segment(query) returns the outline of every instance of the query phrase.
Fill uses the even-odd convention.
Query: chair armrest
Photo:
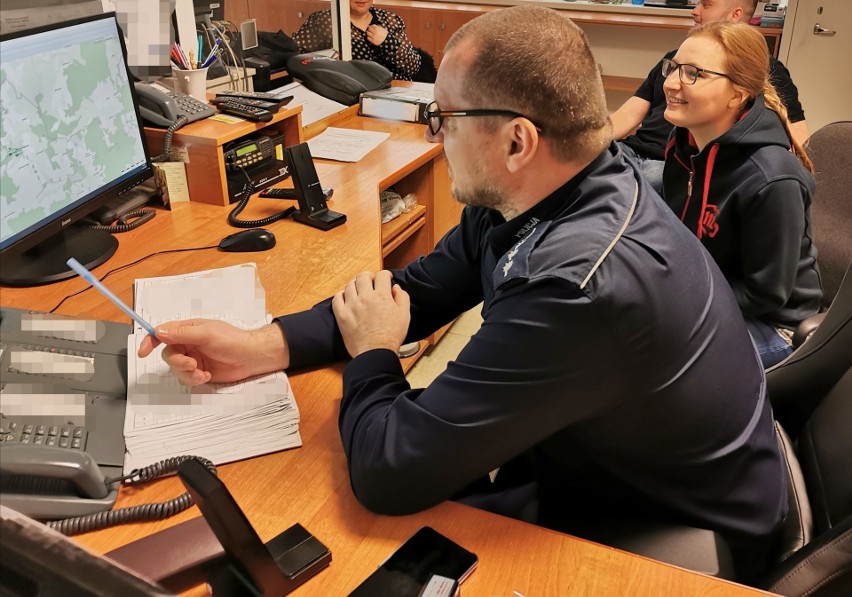
[[[800,347],[811,334],[814,333],[825,318],[826,312],[822,312],[809,317],[800,322],[793,334],[792,345],[794,349]]]
[[[773,568],[769,576],[759,583],[759,588],[784,595],[806,595],[813,596],[848,595],[852,594],[852,517],[851,515]]]
[[[659,521],[635,521],[619,519],[608,529],[593,533],[590,539],[632,553],[726,580],[736,580],[736,574],[729,546],[722,536],[714,531]]]

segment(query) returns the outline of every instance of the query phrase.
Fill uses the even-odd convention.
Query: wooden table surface
[[[608,595],[746,595],[760,592],[448,501],[417,515],[398,517],[375,516],[360,505],[352,494],[337,425],[342,365],[289,375],[301,415],[303,447],[220,466],[218,473],[264,542],[298,521],[332,550],[331,566],[296,591],[294,595],[346,595],[406,539],[422,526],[428,524],[480,556],[478,569],[462,586],[463,596]],[[348,215],[346,224],[326,233],[286,219],[268,226],[278,238],[275,249],[260,253],[226,253],[210,249],[154,257],[107,278],[105,284],[130,304],[134,278],[176,274],[252,261],[256,261],[270,312],[278,314],[306,308],[338,290],[359,271],[379,269],[381,258],[378,189],[384,181],[440,155],[440,148],[422,140],[422,126],[375,121],[365,125],[360,118],[351,125],[390,131],[394,136],[356,165],[316,161],[321,183],[336,189],[329,207]],[[227,208],[204,204],[180,203],[139,229],[119,236],[120,246],[114,258],[93,271],[98,275],[162,249],[215,246],[222,237],[235,231],[226,223]],[[200,514],[195,507],[165,521],[126,525],[78,536],[79,541],[100,554]],[[49,310],[64,296],[87,286],[80,278],[32,289],[0,288],[0,301],[4,306]],[[122,313],[94,290],[64,302],[59,313],[126,322]],[[167,478],[142,487],[122,488],[117,507],[168,500],[184,491],[177,478]],[[266,217],[292,203],[253,198],[242,218]],[[198,586],[189,593],[202,596],[206,591]]]

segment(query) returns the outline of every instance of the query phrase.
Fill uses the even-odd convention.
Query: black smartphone
[[[392,595],[396,597],[417,597],[429,594],[445,594],[451,597],[456,592],[432,591],[437,587],[450,585],[456,587],[472,573],[476,567],[478,560],[477,556],[430,527],[423,527],[394,552],[382,565],[351,593],[349,597],[375,597]]]

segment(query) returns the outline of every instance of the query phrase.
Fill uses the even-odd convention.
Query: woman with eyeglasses
[[[791,353],[792,332],[800,321],[818,312],[822,293],[811,227],[810,206],[814,190],[813,167],[803,148],[791,137],[786,110],[769,80],[767,43],[756,29],[747,24],[716,22],[693,29],[672,59],[663,61],[664,89],[666,96],[665,118],[676,127],[666,148],[663,187],[665,201],[708,250],[730,283],[765,368],[775,364]]]

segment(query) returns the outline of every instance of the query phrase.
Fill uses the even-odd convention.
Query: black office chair
[[[786,461],[790,478],[789,513],[777,538],[772,563],[753,585],[784,595],[819,597],[852,596],[852,269],[850,265],[821,326],[789,357],[766,372],[768,393],[775,412],[781,415],[795,438],[795,443],[782,425],[776,423],[779,445]],[[736,580],[734,563],[724,538],[712,531],[646,521],[633,521],[625,524],[620,521],[616,526],[590,538],[614,547],[722,578]]]
[[[822,324],[792,355],[766,372],[768,392],[777,418],[785,419],[787,427],[777,426],[780,444],[787,463],[790,476],[789,511],[777,544],[777,563],[769,569],[758,586],[784,596],[852,596],[852,266],[850,264]],[[794,432],[795,442],[785,433],[785,427]]]
[[[414,49],[421,57],[421,65],[417,72],[413,75],[412,80],[416,82],[434,83],[437,76],[437,70],[432,55],[421,48],[415,46]]]
[[[815,168],[816,190],[811,207],[812,230],[818,253],[817,261],[820,269],[823,292],[822,311],[828,308],[837,293],[844,274],[852,259],[852,205],[849,201],[849,190],[852,186],[852,121],[840,121],[825,125],[811,136],[807,148]],[[802,321],[794,336],[793,344],[796,348],[813,332],[823,319],[824,312]]]

